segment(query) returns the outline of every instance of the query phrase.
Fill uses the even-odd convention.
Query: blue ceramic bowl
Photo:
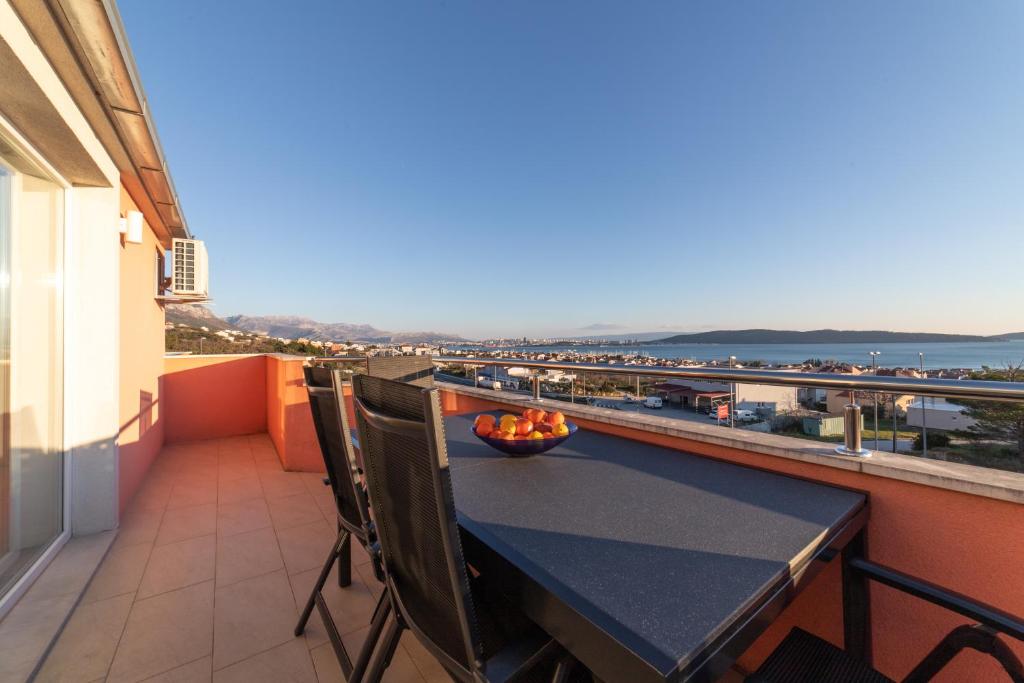
[[[514,440],[494,439],[478,435],[470,425],[470,430],[478,439],[511,457],[524,457],[544,453],[569,439],[579,428],[573,423],[566,421],[565,423],[569,430],[568,434],[564,436],[539,439],[520,439]]]

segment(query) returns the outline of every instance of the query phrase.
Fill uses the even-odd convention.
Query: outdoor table
[[[758,636],[815,573],[836,556],[862,554],[867,509],[866,494],[583,429],[563,444],[542,455],[513,459],[488,447],[471,433],[472,415],[445,418],[447,446],[457,512],[467,559],[477,569],[494,577],[502,589],[529,616],[604,681],[715,681]],[[863,580],[843,571],[844,623],[848,649],[866,656],[867,603]]]

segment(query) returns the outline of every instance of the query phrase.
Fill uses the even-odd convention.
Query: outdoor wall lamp
[[[127,211],[127,217],[119,218],[119,231],[126,243],[141,244],[143,241],[143,232],[144,218],[142,213],[138,211]]]

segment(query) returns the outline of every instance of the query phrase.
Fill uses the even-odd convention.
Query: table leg
[[[861,529],[842,551],[842,576],[844,631],[844,648],[846,652],[870,665],[872,660],[871,646],[870,605],[868,580],[863,574],[852,569],[849,565],[849,560],[855,557],[866,558],[866,531]]]
[[[338,560],[338,583],[340,587],[346,587],[351,585],[351,549],[352,535],[348,534],[339,549]]]

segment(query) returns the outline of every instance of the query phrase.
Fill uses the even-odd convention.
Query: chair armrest
[[[863,574],[868,578],[919,598],[933,603],[979,622],[995,630],[1020,640],[1024,641],[1024,619],[972,599],[966,596],[862,558],[852,558],[848,565],[855,571]]]
[[[1024,683],[1024,666],[1009,647],[998,638],[993,630],[981,625],[962,625],[949,633],[915,668],[902,683],[928,683],[963,649],[969,648],[988,655],[995,659],[1014,683]]]

